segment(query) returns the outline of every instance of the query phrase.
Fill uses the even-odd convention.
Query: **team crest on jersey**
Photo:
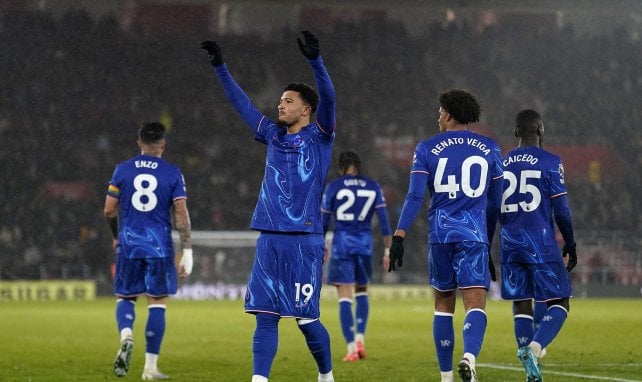
[[[561,183],[564,184],[564,168],[562,163],[560,163],[559,166],[558,171],[560,175]]]

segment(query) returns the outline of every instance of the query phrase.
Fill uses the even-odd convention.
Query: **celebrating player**
[[[381,232],[384,242],[384,255],[383,260],[384,268],[388,269],[389,261],[388,253],[391,243],[391,231],[387,216],[384,195],[378,183],[360,174],[360,159],[356,153],[349,151],[341,153],[339,159],[339,171],[340,177],[327,185],[322,200],[322,207],[324,232],[327,232],[331,216],[335,219],[333,235],[332,250],[328,267],[327,283],[336,285],[339,299],[339,316],[342,330],[349,351],[342,361],[353,362],[366,357],[365,346],[365,334],[369,312],[369,304],[367,288],[372,276],[373,243],[371,221],[373,214],[377,212]],[[356,297],[356,335],[353,329],[355,320],[352,313],[353,289]]]
[[[538,382],[543,380],[537,363],[544,348],[551,343],[561,329],[568,314],[571,285],[568,273],[577,265],[576,247],[562,164],[559,157],[541,148],[544,127],[541,116],[534,110],[523,110],[517,114],[514,135],[519,138],[519,146],[504,157],[504,188],[500,218],[502,298],[513,301],[514,330],[518,348],[518,357],[524,365],[528,382]],[[545,302],[548,308],[536,331],[534,327],[532,299],[538,303]],[[561,256],[557,245],[553,219],[557,225],[565,242]]]
[[[430,283],[434,289],[435,305],[433,324],[433,333],[442,382],[453,382],[453,370],[454,328],[453,322],[456,300],[456,288],[460,289],[466,314],[463,329],[464,354],[458,365],[458,372],[463,381],[476,381],[475,361],[481,349],[487,321],[485,311],[486,293],[490,285],[489,260],[489,242],[486,217],[496,220],[496,216],[487,215],[487,211],[495,211],[500,202],[502,182],[501,154],[497,144],[489,138],[468,131],[468,125],[479,120],[481,109],[473,95],[461,90],[453,90],[439,95],[439,134],[418,144],[414,152],[409,188],[392,242],[390,253],[390,271],[402,266],[404,237],[421,208],[426,188],[430,189],[431,201],[429,212],[429,246],[428,265],[430,276]]]
[[[120,348],[114,363],[114,373],[120,378],[127,374],[133,349],[133,329],[137,296],[146,294],[149,312],[145,331],[146,341],[145,365],[142,380],[158,380],[170,378],[158,370],[157,362],[165,329],[165,316],[167,296],[177,292],[177,274],[171,233],[172,229],[170,213],[173,207],[175,227],[179,234],[182,251],[178,273],[181,278],[189,275],[192,271],[193,259],[191,244],[191,230],[184,179],[179,169],[161,158],[166,144],[164,137],[165,127],[159,123],[147,123],[138,132],[138,144],[141,154],[117,165],[110,181],[104,207],[104,214],[113,236],[117,254],[114,287],[114,292],[117,297],[116,318],[120,336]]]
[[[256,327],[253,339],[253,382],[267,382],[277,349],[279,319],[294,317],[318,366],[318,381],[333,382],[329,334],[319,319],[319,301],[322,282],[322,264],[325,246],[320,208],[323,189],[331,158],[331,151],[335,136],[335,91],[320,54],[318,40],[311,32],[304,31],[301,38],[297,38],[299,48],[313,70],[319,94],[311,87],[303,83],[292,83],[286,86],[278,104],[278,121],[274,122],[259,112],[232,77],[224,61],[220,46],[215,41],[204,41],[201,46],[208,52],[212,64],[227,97],[255,135],[254,139],[268,146],[264,176],[251,224],[252,229],[260,231],[252,271],[249,277],[245,302],[245,311],[256,316]],[[316,111],[316,120],[312,121],[312,116]]]

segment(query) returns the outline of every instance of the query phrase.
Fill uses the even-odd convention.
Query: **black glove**
[[[297,41],[300,49],[302,53],[306,58],[311,59],[316,59],[320,53],[319,48],[319,44],[318,40],[311,32],[307,31],[302,31],[301,33],[303,36],[305,42],[302,42],[301,38],[297,36]]]
[[[208,52],[211,64],[215,67],[221,66],[224,62],[222,52],[219,46],[216,42],[212,41],[205,41],[201,43],[201,48],[206,50]]]
[[[389,272],[396,270],[396,262],[400,268],[401,267],[403,258],[404,250],[403,244],[404,238],[400,236],[392,236],[392,244],[390,250],[390,259],[388,271]]]
[[[577,264],[576,244],[569,245],[565,244],[563,248],[562,255],[564,257],[569,256],[569,258],[566,269],[569,273]]]
[[[497,281],[496,275],[496,271],[494,263],[491,256],[489,254],[489,270],[492,282],[493,281]]]

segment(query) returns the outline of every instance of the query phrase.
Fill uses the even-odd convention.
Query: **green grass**
[[[0,381],[118,381],[112,373],[112,362],[118,346],[118,338],[114,316],[114,299],[102,298],[92,302],[16,302],[0,304]],[[544,375],[546,382],[599,380],[610,381],[642,381],[642,299],[573,299],[569,319],[544,360]],[[159,364],[162,370],[179,381],[249,381],[252,370],[251,340],[254,327],[254,317],[243,313],[242,301],[170,301],[167,314],[168,323]],[[432,300],[381,300],[372,302],[367,339],[368,359],[352,364],[340,362],[346,351],[338,323],[337,302],[331,300],[322,302],[322,320],[330,332],[332,340],[335,379],[340,382],[377,381],[440,381],[432,337]],[[516,350],[513,334],[510,302],[489,301],[487,309],[489,321],[483,348],[478,361],[478,375],[482,381],[524,381],[524,375],[515,356]],[[279,348],[272,370],[271,381],[288,382],[316,381],[316,367],[293,320],[289,319],[281,321]],[[135,332],[135,347],[130,374],[120,381],[139,380],[144,362],[144,328],[146,317],[145,302],[138,302]],[[461,300],[456,317],[456,359],[461,353]]]

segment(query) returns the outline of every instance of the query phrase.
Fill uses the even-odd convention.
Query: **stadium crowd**
[[[132,140],[140,123],[159,119],[171,128],[165,157],[180,166],[186,178],[192,224],[195,230],[247,230],[260,182],[264,153],[261,145],[248,145],[250,132],[227,103],[198,45],[207,36],[147,36],[122,31],[114,18],[93,19],[85,11],[73,10],[60,17],[38,11],[6,11],[1,15],[0,44],[8,54],[0,54],[0,165],[4,184],[0,231],[0,279],[77,278],[107,278],[113,256],[102,212],[105,190],[114,165],[138,151]],[[566,145],[603,144],[619,156],[622,170],[605,166],[588,174],[567,173],[569,193],[576,229],[595,231],[617,229],[639,234],[642,161],[642,76],[640,36],[619,29],[599,35],[578,35],[569,27],[505,22],[483,28],[458,22],[428,25],[420,37],[411,35],[396,21],[337,24],[322,36],[325,63],[331,71],[337,94],[337,139],[335,153],[351,148],[367,159],[363,173],[379,180],[387,195],[391,221],[397,221],[408,176],[408,165],[396,163],[380,151],[379,140],[409,137],[412,144],[403,152],[409,162],[414,143],[436,132],[437,110],[436,95],[449,88],[464,88],[479,96],[485,130],[506,148],[514,146],[513,128],[516,111],[533,107],[546,118],[546,143]],[[286,57],[296,31],[284,30],[282,38],[266,41],[255,35],[218,35],[224,46],[244,47],[225,52],[232,72],[260,109],[268,114],[275,113],[280,80],[311,78],[304,65],[291,65]],[[424,245],[418,240],[414,249],[409,242],[408,281],[424,282]],[[283,65],[266,65],[260,55],[283,57]],[[425,237],[426,225],[415,224],[413,237]]]

